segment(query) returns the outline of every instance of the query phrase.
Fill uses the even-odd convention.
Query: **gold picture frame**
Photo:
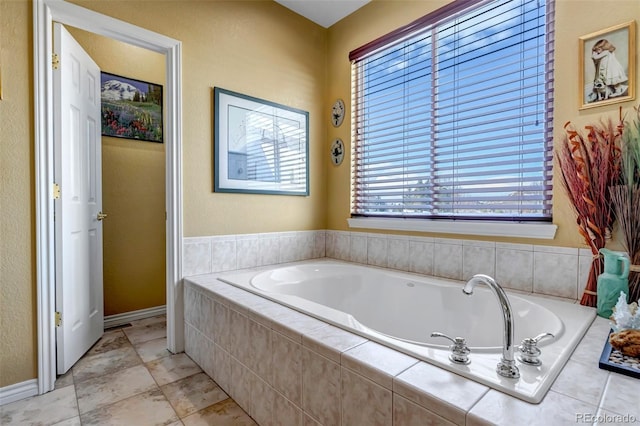
[[[631,21],[579,37],[579,89],[580,94],[579,109],[587,109],[635,99],[635,21]]]

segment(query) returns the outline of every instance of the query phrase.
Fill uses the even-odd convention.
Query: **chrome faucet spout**
[[[514,343],[514,326],[511,306],[506,294],[502,288],[494,279],[489,276],[481,274],[477,274],[467,281],[463,289],[464,294],[471,295],[475,286],[480,283],[487,285],[498,300],[501,308],[503,320],[503,343],[502,358],[498,364],[496,370],[501,376],[511,378],[519,378],[519,371],[515,363],[513,341]]]

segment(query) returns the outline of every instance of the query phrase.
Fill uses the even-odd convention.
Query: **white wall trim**
[[[120,326],[134,321],[149,318],[166,314],[166,305],[154,307],[117,314],[104,317],[104,329]]]
[[[0,388],[0,406],[21,400],[33,396],[38,395],[38,379],[31,379],[26,381],[7,386]]]
[[[511,223],[487,221],[451,221],[385,218],[349,218],[347,220],[350,228],[357,228],[381,230],[411,231],[469,235],[473,235],[497,237],[511,237],[541,239],[553,239],[557,230],[557,225],[546,223]]]
[[[166,266],[167,340],[168,349],[174,353],[184,351],[184,340],[182,294],[182,163],[181,153],[182,141],[182,81],[181,42],[162,35],[61,0],[33,0],[34,74],[35,129],[36,255],[38,354],[38,394],[53,390],[56,376],[56,336],[54,324],[55,293],[53,200],[51,196],[53,180],[53,118],[52,95],[53,91],[51,63],[52,51],[52,21],[57,22],[158,52],[166,55],[166,103],[165,110],[167,115],[165,140],[166,160]]]

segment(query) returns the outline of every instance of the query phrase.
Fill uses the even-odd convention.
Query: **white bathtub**
[[[258,272],[240,272],[222,275],[219,279],[275,301],[398,350],[529,402],[540,402],[561,370],[572,352],[595,317],[595,310],[572,303],[522,294],[508,293],[514,317],[515,353],[522,339],[547,332],[553,333],[555,338],[540,341],[542,365],[537,367],[517,363],[522,377],[518,379],[502,378],[494,370],[502,354],[503,326],[502,315],[497,299],[486,286],[478,285],[471,296],[464,295],[461,282],[327,260],[301,263]],[[429,337],[433,331],[466,338],[471,351],[469,365],[455,364],[449,360],[449,343],[446,339]]]

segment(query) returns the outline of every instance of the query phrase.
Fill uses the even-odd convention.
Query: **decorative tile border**
[[[483,241],[328,230],[306,231],[183,238],[183,277],[325,257],[450,279],[465,280],[478,273],[483,273],[494,277],[503,286],[514,290],[575,300],[580,298],[585,285],[592,257],[590,250],[584,249],[525,244],[518,244]]]

